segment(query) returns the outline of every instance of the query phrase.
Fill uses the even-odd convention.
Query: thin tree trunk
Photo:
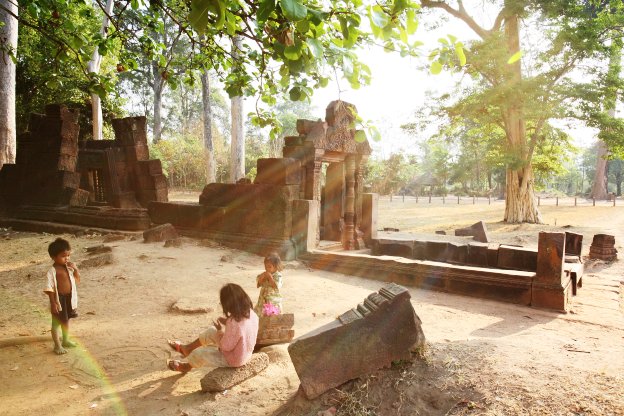
[[[230,182],[234,183],[239,179],[245,177],[245,168],[244,164],[245,158],[245,147],[243,125],[243,98],[239,96],[231,98],[231,115],[232,129],[230,175]],[[242,43],[240,37],[237,36],[233,38],[232,51],[233,59],[236,60],[240,53]]]
[[[91,94],[92,116],[92,134],[94,140],[101,140],[103,137],[103,117],[102,113],[101,100],[99,95],[93,93]],[[109,21],[108,16],[112,14],[113,7],[114,3],[113,0],[107,0],[105,9],[106,11],[102,21],[101,32],[100,31],[101,36],[106,37]],[[88,68],[89,72],[98,73],[100,72],[101,58],[97,47],[95,46],[91,61],[88,64]]]
[[[280,158],[283,156],[284,138],[280,137],[268,141],[270,142],[269,143],[269,157],[274,158]]]
[[[201,74],[202,90],[203,114],[203,133],[206,170],[206,179],[207,183],[214,183],[216,180],[216,170],[214,154],[214,150],[212,132],[212,112],[210,96],[210,82],[207,70]]]
[[[154,98],[153,101],[154,106],[153,135],[153,142],[154,144],[158,143],[161,139],[162,131],[162,120],[161,116],[162,104],[162,95],[164,87],[164,80],[159,70],[158,64],[154,61],[152,63],[152,71],[154,80],[153,87]]]
[[[605,143],[599,139],[597,147],[597,155],[596,166],[590,197],[593,198],[602,200],[607,198],[606,175],[607,158],[608,151]]]
[[[16,54],[18,35],[18,20],[12,16],[18,14],[17,2],[6,0],[0,0],[0,22],[5,23],[0,29],[0,52],[0,170],[5,163],[15,164],[16,152],[16,129],[15,98],[16,68],[14,62],[6,51],[11,50]]]

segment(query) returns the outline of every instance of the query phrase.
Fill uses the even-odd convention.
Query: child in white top
[[[49,297],[52,320],[52,325],[51,332],[55,347],[54,352],[59,355],[67,352],[64,348],[71,348],[77,345],[69,339],[69,319],[77,316],[76,310],[78,303],[76,284],[80,282],[80,272],[74,263],[70,261],[71,248],[69,242],[61,238],[58,238],[48,246],[48,252],[54,263],[47,273],[47,281],[44,291]],[[62,341],[59,337],[59,325],[62,331]]]

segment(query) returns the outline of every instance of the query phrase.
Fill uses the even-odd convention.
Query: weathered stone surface
[[[504,245],[500,245],[498,251],[498,261],[496,267],[507,269],[530,271],[532,272],[536,271],[537,265],[537,250],[523,247]]]
[[[413,258],[413,240],[384,239],[375,239],[373,243],[372,251],[373,255],[386,255],[404,257],[409,258]]]
[[[490,242],[490,240],[487,232],[487,228],[484,221],[480,221],[468,227],[455,230],[455,236],[473,236],[473,239],[479,242],[486,243]]]
[[[113,263],[113,257],[112,252],[106,252],[104,253],[91,255],[85,259],[80,262],[78,266],[79,269],[95,267],[100,267],[104,265],[111,264]]]
[[[261,352],[253,354],[249,362],[243,366],[239,367],[222,367],[214,369],[205,375],[201,380],[201,387],[203,392],[218,392],[226,390],[258,374],[268,367],[269,363],[269,358],[267,354]]]
[[[291,185],[298,185],[301,181],[301,163],[299,160],[291,158],[265,158],[257,160],[257,175],[255,179],[255,183],[260,184]]]
[[[293,200],[292,233],[292,239],[294,239],[297,255],[314,249],[317,245],[317,232],[319,225],[319,201],[311,200],[298,200]]]
[[[289,313],[272,316],[261,316],[259,322],[259,328],[256,343],[257,346],[262,346],[290,342],[293,338],[295,332],[293,328],[294,324],[294,314]]]
[[[364,193],[362,196],[362,218],[360,227],[364,235],[364,240],[368,247],[372,246],[372,241],[377,238],[377,221],[378,213],[379,195],[375,193]]]
[[[174,238],[172,239],[165,240],[164,247],[175,247],[177,248],[182,247],[183,243],[181,238]]]
[[[174,239],[178,237],[178,234],[174,226],[168,223],[143,231],[144,242],[148,243],[155,242],[162,242],[170,239]]]
[[[392,361],[411,358],[410,350],[416,345],[423,345],[425,340],[420,321],[410,302],[409,292],[404,288],[395,284],[387,284],[377,292],[370,295],[355,308],[344,313],[336,320],[300,337],[289,346],[288,350],[306,396],[311,400],[331,388],[380,368],[390,365]]]
[[[198,313],[209,313],[214,311],[213,307],[208,303],[205,296],[196,296],[192,297],[183,298],[179,299],[174,303],[170,306],[171,311],[183,313],[193,314]]]
[[[569,232],[565,232],[566,239],[565,240],[565,255],[579,256],[579,260],[582,253],[582,247],[583,235],[581,234]]]
[[[592,243],[590,247],[589,255],[591,259],[598,259],[606,261],[612,261],[617,259],[617,251],[615,248],[615,240],[614,236],[605,234],[595,234]]]
[[[103,242],[106,243],[112,242],[125,240],[126,236],[122,234],[111,233],[106,235],[103,238]]]
[[[86,206],[88,203],[90,193],[88,191],[81,189],[77,189],[73,190],[72,194],[69,200],[69,204],[70,206],[81,207]]]
[[[537,271],[532,286],[532,295],[531,306],[567,311],[568,307],[568,301],[571,294],[572,288],[570,277],[564,273],[565,233],[554,233],[540,232],[538,239]]]
[[[112,252],[112,247],[103,245],[104,244],[99,244],[101,245],[86,247],[85,250],[88,254],[96,254],[107,253]]]

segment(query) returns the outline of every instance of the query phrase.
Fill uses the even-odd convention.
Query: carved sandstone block
[[[388,366],[395,360],[411,358],[410,350],[424,344],[425,339],[421,326],[421,322],[411,305],[409,292],[404,287],[391,283],[381,288],[378,293],[372,293],[360,304],[340,316],[334,321],[298,338],[289,346],[288,350],[306,396],[311,400],[331,388],[380,368]]]
[[[218,392],[226,390],[256,375],[268,367],[269,363],[269,356],[265,353],[262,352],[253,354],[249,362],[241,367],[220,367],[213,370],[206,374],[201,380],[201,387],[203,392]]]
[[[174,239],[178,237],[178,233],[172,224],[166,223],[153,228],[143,231],[144,242],[148,243],[153,242],[162,242],[170,239]]]

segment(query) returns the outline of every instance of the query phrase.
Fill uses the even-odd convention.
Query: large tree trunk
[[[161,140],[162,130],[162,119],[161,115],[162,105],[162,95],[164,87],[164,80],[159,70],[158,64],[154,61],[152,65],[153,80],[154,78],[153,89],[154,97],[153,102],[154,106],[153,111],[154,111],[153,130],[153,143],[156,144]]]
[[[526,128],[521,99],[519,97],[510,101],[509,107],[503,115],[507,140],[511,151],[521,164],[519,167],[508,167],[506,173],[506,204],[504,221],[512,223],[520,223],[524,222],[535,223],[542,223],[542,219],[535,201],[532,170],[529,152],[527,146]],[[513,14],[505,18],[504,30],[508,49],[509,57],[520,51],[519,28],[518,15]],[[509,65],[511,71],[508,82],[512,91],[518,90],[517,86],[522,78],[520,60]]]
[[[0,141],[0,170],[5,163],[15,164],[16,150],[16,126],[15,103],[15,88],[16,68],[14,62],[6,51],[11,50],[16,54],[18,35],[18,21],[13,15],[17,16],[18,12],[17,6],[17,2],[6,0],[0,0],[0,22],[5,23],[0,29]]]
[[[93,93],[91,95],[92,117],[92,133],[94,141],[103,139],[103,119],[100,95]],[[101,31],[100,33],[102,37],[106,37],[109,21],[108,16],[112,14],[113,7],[114,3],[113,0],[107,0],[105,9],[106,11],[102,21]],[[91,61],[88,62],[88,72],[99,73],[102,58],[99,54],[98,48],[95,46]]]
[[[245,177],[245,147],[243,127],[243,98],[239,96],[231,98],[231,115],[232,129],[230,171],[230,182],[235,182],[239,179]],[[240,37],[233,37],[232,53],[234,61],[239,56],[241,48],[241,41]]]
[[[207,183],[212,183],[216,182],[216,171],[212,133],[212,113],[210,95],[210,85],[207,71],[201,74],[202,90],[203,114],[203,133],[205,157],[206,169],[206,179]]]

